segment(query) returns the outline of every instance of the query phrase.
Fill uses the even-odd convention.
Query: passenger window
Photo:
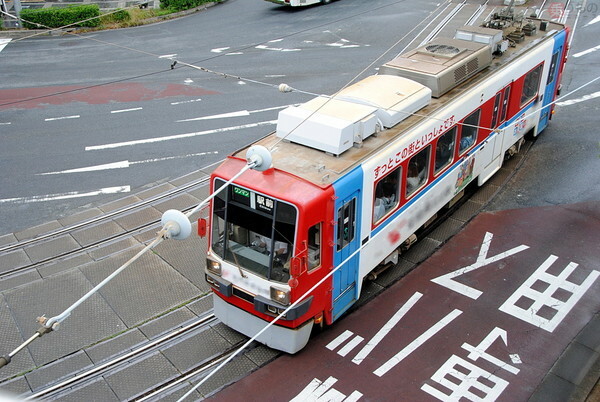
[[[406,196],[407,198],[414,193],[428,181],[428,171],[430,155],[431,145],[429,145],[411,158],[408,165],[406,184]]]
[[[494,104],[492,119],[491,130],[495,129],[499,121],[498,119],[500,115],[500,108],[502,93],[500,92],[498,93],[497,93],[495,97]]]
[[[453,127],[451,130],[439,137],[437,141],[435,155],[435,175],[451,163],[453,159],[457,127]]]
[[[349,244],[354,239],[355,233],[355,222],[356,202],[356,198],[354,198],[343,206],[338,210],[338,222],[337,247],[337,251],[341,250]]]
[[[540,81],[543,65],[542,63],[532,70],[526,74],[524,81],[523,89],[521,97],[521,106],[526,104],[536,96],[539,88]]]
[[[549,70],[546,86],[553,82],[556,70],[558,60],[559,52],[555,52],[557,53],[554,53],[552,58],[551,60],[551,64]]]
[[[397,167],[397,168],[377,182],[375,189],[375,198],[373,210],[373,222],[377,223],[398,205],[399,199],[399,187],[401,167]]]
[[[321,261],[320,257],[321,251],[321,222],[309,228],[308,234],[308,269],[311,270],[321,265]]]
[[[510,90],[510,86],[506,87],[504,91],[503,98],[502,108],[500,120],[499,122],[503,122],[505,121],[507,117],[509,100]]]
[[[459,152],[461,154],[475,144],[477,136],[479,122],[480,116],[480,109],[466,117],[462,125],[459,148]]]

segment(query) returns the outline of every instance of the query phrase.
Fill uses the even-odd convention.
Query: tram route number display
[[[488,350],[498,339],[508,348],[510,334],[504,329],[496,325],[476,346],[464,342],[459,350],[451,355],[419,389],[441,401],[458,400],[486,400],[493,401],[500,397],[510,383],[510,377],[516,378],[521,371],[517,366],[522,363],[520,354],[507,352],[505,356],[494,355]],[[553,332],[600,276],[599,270],[576,271],[583,269],[576,263],[571,261],[563,268],[556,255],[551,255],[497,308],[501,312],[549,333]],[[330,342],[326,348],[344,358],[349,357],[354,364],[360,365],[377,346],[414,306],[418,305],[423,293],[415,292],[356,354],[351,353],[365,339],[347,330]],[[494,234],[487,232],[484,237],[476,261],[469,265],[430,280],[434,283],[470,299],[476,300],[485,292],[459,282],[455,278],[522,252],[530,247],[522,245],[492,256],[487,256]],[[454,309],[371,373],[381,378],[463,313],[460,309]],[[339,380],[332,376],[322,381],[315,377],[292,401],[309,400],[333,400],[356,401],[364,395],[357,390],[346,396],[332,386]],[[496,368],[491,372],[482,368],[480,363],[484,360]],[[575,273],[581,279],[576,284],[570,280]],[[504,379],[499,376],[500,372],[505,372]]]
[[[274,210],[275,200],[271,198],[256,193],[247,189],[240,187],[236,186],[232,186],[232,199],[237,202],[253,209],[261,211],[266,213],[272,215]]]

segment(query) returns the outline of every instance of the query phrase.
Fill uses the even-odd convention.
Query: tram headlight
[[[221,277],[222,271],[220,262],[215,261],[210,259],[207,259],[207,264],[206,262],[207,270],[210,272]]]
[[[289,291],[278,289],[274,287],[270,287],[270,296],[272,300],[280,304],[284,305],[288,305],[290,301],[290,296]]]

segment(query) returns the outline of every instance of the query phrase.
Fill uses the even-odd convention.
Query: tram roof
[[[564,29],[564,25],[554,22],[535,19],[530,20],[538,27],[533,35],[525,36],[524,40],[513,47],[509,47],[502,55],[494,57],[490,66],[438,98],[432,98],[430,104],[393,127],[379,132],[376,136],[372,135],[364,140],[361,147],[353,147],[337,156],[304,145],[282,140],[273,132],[254,143],[253,145],[261,145],[270,150],[273,158],[273,165],[275,169],[286,171],[323,188],[328,187],[344,174],[407,133],[409,128],[414,127],[450,104],[471,88],[485,80],[556,33]],[[234,153],[233,156],[244,159],[249,146]],[[544,21],[547,25],[545,32],[540,30],[540,25]]]

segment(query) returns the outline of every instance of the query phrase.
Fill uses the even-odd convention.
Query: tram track
[[[102,363],[42,390],[27,396],[24,400],[55,399],[66,396],[73,387],[79,387],[92,382],[110,372],[135,362],[170,345],[175,343],[183,338],[194,335],[217,321],[216,316],[212,312],[187,325],[172,331],[129,352],[116,357],[106,362]],[[176,378],[168,380],[155,386],[141,397],[132,400],[146,400],[167,390],[180,383],[209,369],[230,355],[244,340],[238,342],[206,361],[183,373]]]
[[[45,233],[32,239],[28,239],[0,247],[0,256],[55,239],[102,223],[112,219],[127,215],[152,205],[166,201],[194,189],[206,186],[210,178],[205,177],[131,205],[101,215],[51,232]],[[101,239],[68,251],[21,266],[3,271],[0,275],[0,280],[10,276],[28,271],[47,264],[81,254],[141,233],[159,224],[161,219],[155,219],[133,228],[107,236]],[[182,209],[184,213],[193,209],[195,205]]]

